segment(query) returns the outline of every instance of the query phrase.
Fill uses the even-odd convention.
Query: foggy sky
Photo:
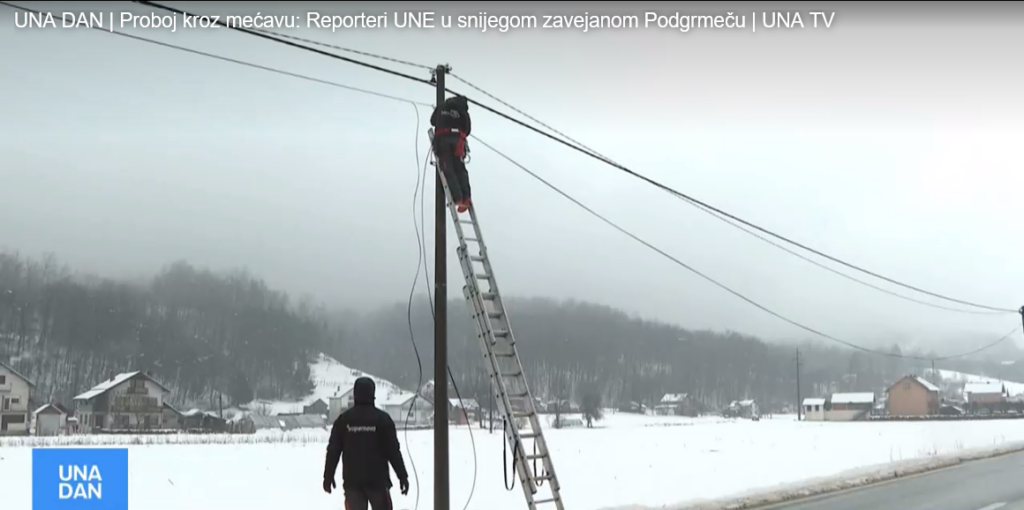
[[[1024,173],[1019,147],[1024,131],[1022,6],[973,3],[958,7],[903,3],[798,6],[809,25],[808,10],[836,11],[832,28],[749,31],[744,29],[532,30],[484,33],[457,29],[285,30],[281,32],[430,65],[449,62],[456,73],[574,138],[649,177],[820,250],[920,287],[977,302],[1012,308],[1024,303],[1021,226]],[[294,295],[310,293],[333,306],[369,306],[406,299],[417,264],[412,195],[425,153],[429,111],[421,107],[419,131],[412,106],[84,29],[14,29],[14,10],[0,6],[0,86],[5,98],[0,124],[0,247],[35,255],[50,251],[75,268],[117,278],[150,274],[178,258],[215,269],[246,267]],[[606,216],[699,270],[794,320],[850,341],[870,344],[888,339],[945,340],[967,333],[994,340],[1020,322],[1019,317],[962,315],[922,307],[856,285],[749,237],[657,189],[477,108],[472,110],[475,134]],[[505,294],[585,299],[692,328],[731,329],[774,339],[810,336],[721,291],[593,218],[483,147],[475,144],[470,170],[476,204],[501,288]],[[124,32],[428,103],[435,98],[431,88],[235,31],[137,29]],[[388,4],[168,2],[175,7],[207,14],[379,13],[405,8],[453,14],[484,12],[499,14],[674,11],[679,7],[638,4]],[[153,11],[129,2],[19,2],[38,10]],[[688,13],[746,12],[796,10],[791,5],[724,3],[685,7]],[[462,280],[449,229],[449,297],[461,295]],[[449,87],[491,105],[501,106],[450,77]],[[427,71],[342,53],[424,78]],[[428,232],[433,230],[432,175],[426,202]]]

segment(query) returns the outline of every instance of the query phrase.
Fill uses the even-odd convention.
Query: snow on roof
[[[119,374],[95,386],[86,392],[74,397],[74,400],[90,400],[136,376],[141,375],[169,393],[169,389],[148,375],[141,371],[136,371]]]
[[[942,376],[944,380],[951,380],[966,383],[999,383],[1003,384],[1010,395],[1016,395],[1024,393],[1024,383],[1012,381],[999,380],[979,375],[964,373],[950,370],[939,369],[935,370]]]
[[[376,403],[380,406],[403,405],[410,401],[412,398],[416,397],[416,394],[411,392],[404,392],[392,395],[384,399],[377,399]]]
[[[909,375],[900,380],[893,384],[893,387],[901,381],[905,379],[909,379],[915,381],[920,384],[924,387],[929,391],[933,391],[937,392],[941,390],[935,385],[923,378],[919,376],[913,375]]]
[[[804,398],[802,405],[806,406],[823,405],[825,404],[826,400],[825,398]]]
[[[464,408],[470,410],[477,409],[479,406],[475,399],[469,398],[465,398],[460,400],[459,398],[450,398],[449,401],[451,406],[457,408]]]
[[[14,375],[20,378],[24,381],[30,386],[35,387],[35,385],[32,381],[22,374],[15,370],[12,366],[2,362],[0,362],[0,367],[6,368],[10,372]]]
[[[687,393],[680,393],[674,394],[670,393],[666,394],[661,398],[660,403],[665,404],[669,404],[680,403],[684,401],[687,397]]]
[[[834,404],[869,404],[874,403],[875,399],[874,393],[868,392],[859,392],[855,393],[835,393],[831,395],[831,402]]]
[[[979,382],[977,383],[966,383],[964,389],[964,393],[979,394],[1003,394],[1003,386],[1001,383],[985,382]]]
[[[51,411],[52,412],[54,411],[59,414],[68,414],[59,407],[53,404],[47,404],[40,407],[33,412],[33,415],[37,415],[43,412]]]

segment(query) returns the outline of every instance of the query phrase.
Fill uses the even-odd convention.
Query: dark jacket
[[[343,487],[354,487],[388,489],[392,487],[388,465],[393,467],[400,480],[408,480],[408,475],[403,460],[395,424],[390,416],[374,406],[375,385],[372,379],[361,377],[355,381],[353,389],[354,405],[339,416],[333,424],[327,452],[324,479],[333,481],[340,460],[342,464]]]
[[[461,134],[468,136],[471,130],[471,120],[468,110],[468,102],[466,98],[462,96],[455,96],[448,99],[439,107],[435,109],[430,120],[432,125],[436,128],[459,129]]]

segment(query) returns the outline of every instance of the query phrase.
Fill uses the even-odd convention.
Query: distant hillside
[[[131,283],[75,275],[51,256],[37,260],[0,252],[0,357],[36,382],[34,401],[68,400],[115,373],[139,370],[149,371],[173,391],[172,403],[185,408],[214,408],[255,401],[293,411],[312,397],[333,395],[351,385],[355,366],[411,391],[430,379],[446,380],[433,374],[433,323],[429,304],[422,295],[414,301],[410,315],[406,302],[385,306],[365,315],[346,312],[330,315],[307,299],[295,301],[244,271],[210,272],[178,261],[147,281]],[[922,373],[929,362],[865,353],[818,342],[799,341],[792,345],[767,344],[755,337],[729,331],[700,331],[634,317],[614,308],[585,302],[507,297],[507,303],[520,353],[535,395],[546,399],[600,397],[605,405],[657,401],[664,393],[687,393],[708,408],[720,407],[735,399],[754,398],[765,411],[790,408],[796,401],[795,345],[801,348],[800,394],[806,396],[831,391],[878,391],[905,373]],[[461,396],[484,402],[490,399],[489,379],[484,372],[480,349],[464,302],[457,298],[449,303],[449,363]],[[1024,378],[987,360],[985,355],[939,363],[939,368],[967,373],[997,373]],[[888,353],[926,355],[893,344],[884,350]],[[417,365],[410,333],[422,358]]]
[[[412,392],[404,390],[387,380],[350,368],[323,354],[319,354],[309,367],[312,382],[314,387],[309,394],[301,398],[282,401],[259,399],[252,401],[247,407],[251,410],[260,414],[271,415],[282,413],[294,413],[301,412],[303,407],[320,399],[329,404],[329,398],[339,396],[352,389],[355,380],[360,377],[369,377],[376,382],[376,400],[379,402]]]
[[[65,402],[115,373],[139,370],[150,371],[173,391],[175,404],[213,404],[221,393],[227,403],[251,401],[255,394],[272,398],[306,394],[312,389],[307,362],[320,352],[328,337],[325,325],[308,303],[291,304],[286,294],[268,288],[262,281],[239,270],[218,275],[180,262],[172,265],[145,284],[129,284],[105,279],[74,276],[69,268],[59,266],[53,256],[35,260],[0,252],[0,356],[36,382],[34,401],[60,400]]]

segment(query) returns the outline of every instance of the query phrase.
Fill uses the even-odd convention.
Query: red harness
[[[465,146],[466,134],[458,129],[446,128],[438,128],[435,132],[439,135],[454,133],[458,133],[459,137],[455,147],[455,153],[456,157],[463,158],[465,157]]]

